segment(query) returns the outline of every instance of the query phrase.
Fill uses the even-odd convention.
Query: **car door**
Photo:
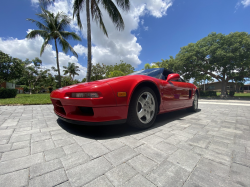
[[[180,91],[176,88],[178,88],[178,84],[175,82],[171,81],[167,82],[166,80],[162,80],[161,83],[162,88],[161,91],[163,93],[161,93],[163,105],[163,107],[165,111],[169,111],[174,110],[179,108],[180,96],[181,96]]]
[[[188,105],[188,101],[190,98],[190,96],[188,95],[190,95],[187,83],[182,81],[181,79],[173,81],[175,83],[176,87],[177,91],[178,89],[178,94],[180,94],[180,96],[178,106],[180,108],[186,107]]]

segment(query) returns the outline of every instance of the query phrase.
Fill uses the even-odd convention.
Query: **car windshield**
[[[135,72],[134,72],[128,75],[144,75],[156,78],[161,79],[163,70],[165,69],[163,68],[151,68],[153,69],[148,69],[142,70]]]

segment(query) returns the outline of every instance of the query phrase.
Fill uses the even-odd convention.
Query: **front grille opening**
[[[62,107],[62,104],[60,100],[56,100],[55,103],[57,106]]]
[[[93,108],[91,107],[79,107],[80,111],[81,111],[81,115],[88,116],[93,116],[94,114]]]
[[[59,113],[66,116],[66,113],[63,107],[55,107],[55,110]]]

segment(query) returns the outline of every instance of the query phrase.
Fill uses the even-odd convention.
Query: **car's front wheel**
[[[127,120],[127,124],[136,128],[143,129],[149,128],[153,125],[156,118],[156,116],[158,112],[158,103],[157,98],[155,93],[151,88],[147,87],[143,87],[143,88],[138,89],[133,95],[130,102]]]

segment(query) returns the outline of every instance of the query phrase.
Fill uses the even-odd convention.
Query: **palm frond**
[[[92,1],[91,2],[91,9],[92,19],[96,21],[96,22],[99,26],[100,28],[107,37],[108,37],[108,34],[106,28],[102,19],[102,14],[100,8],[99,10],[98,2],[97,2],[94,0]]]
[[[59,43],[62,47],[63,52],[66,53],[68,52],[69,49],[73,54],[75,56],[78,58],[78,54],[77,54],[69,43],[64,39],[60,33],[61,32],[56,31],[56,33],[57,33],[59,38],[57,39],[59,39]]]
[[[60,33],[63,37],[63,38],[67,39],[71,39],[81,41],[81,37],[76,34],[77,33],[65,31],[61,31]]]
[[[121,8],[123,9],[121,10],[129,11],[130,7],[130,1],[128,0],[116,0],[117,6]]]
[[[49,37],[45,39],[40,51],[40,56],[41,56],[45,49],[48,44],[49,40]]]
[[[45,25],[40,22],[33,19],[27,18],[26,20],[33,22],[35,22],[37,27],[42,30],[50,31],[49,30],[49,28],[45,26]]]
[[[65,14],[61,14],[60,16],[61,22],[60,20],[58,27],[57,25],[57,30],[60,31],[64,31],[64,28],[70,25],[70,24],[72,20],[70,17]]]
[[[48,37],[48,32],[43,30],[33,30],[27,34],[26,37],[26,38],[30,39],[40,36],[44,38]]]
[[[113,0],[102,0],[102,4],[103,6],[107,11],[109,15],[109,16],[114,24],[117,30],[124,30],[125,26],[123,19],[119,11],[116,6],[112,1]]]
[[[78,25],[80,29],[82,29],[82,25],[80,15],[81,10],[85,7],[85,4],[86,0],[75,0],[73,4],[73,20],[75,15],[76,16],[77,22]]]

